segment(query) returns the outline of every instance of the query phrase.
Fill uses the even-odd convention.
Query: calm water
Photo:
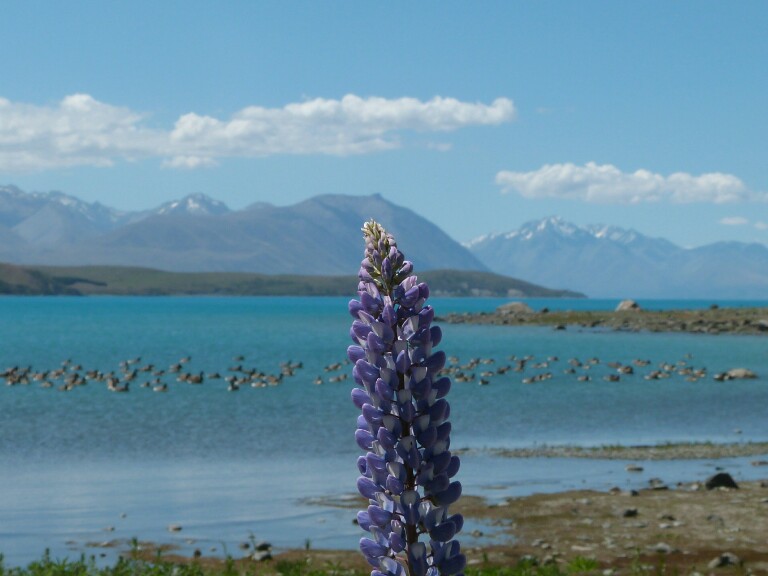
[[[104,298],[0,298],[0,367],[31,366],[33,370],[55,369],[68,359],[86,369],[117,372],[121,361],[141,357],[137,366],[151,364],[164,369],[188,356],[184,371],[225,374],[235,364],[277,374],[283,362],[304,365],[278,386],[227,392],[225,380],[210,380],[198,387],[164,376],[170,392],[160,395],[138,385],[149,377],[138,377],[128,395],[109,392],[103,383],[93,382],[66,393],[39,384],[0,386],[0,549],[11,566],[37,558],[47,546],[58,556],[105,552],[92,544],[133,537],[179,543],[184,549],[198,547],[206,554],[239,553],[236,545],[252,536],[280,547],[301,547],[308,538],[314,547],[355,547],[361,533],[351,522],[354,512],[321,506],[323,498],[353,492],[358,450],[352,439],[356,412],[348,397],[352,379],[332,384],[329,377],[349,372],[349,365],[328,373],[323,368],[344,359],[350,321],[343,298]],[[465,362],[474,357],[496,360],[476,367],[475,373],[512,363],[509,356],[534,356],[525,372],[493,376],[489,386],[455,382],[451,394],[454,447],[477,449],[465,458],[460,476],[467,492],[493,497],[585,486],[602,487],[648,480],[643,476],[628,478],[623,463],[556,459],[510,460],[490,457],[483,449],[551,444],[641,444],[671,441],[733,441],[768,440],[768,379],[768,340],[760,337],[638,334],[565,330],[444,325],[443,350]],[[693,383],[680,376],[652,382],[642,376],[662,362],[675,363],[684,359],[692,367],[706,367],[711,377]],[[664,474],[665,480],[688,480],[710,473],[713,462],[647,464],[648,474]],[[433,299],[437,313],[490,310],[504,301],[495,299]],[[608,360],[628,363],[637,358],[651,360],[651,366],[617,382],[603,382]],[[612,309],[617,301],[575,300],[533,300],[533,308]],[[564,370],[572,357],[584,360],[597,356],[602,362],[590,370],[594,380],[582,384]],[[714,382],[712,373],[741,366],[755,370],[762,378],[752,381]],[[640,302],[646,308],[707,307],[713,302]],[[743,460],[726,463],[742,478],[759,472]],[[549,370],[553,378],[530,386],[522,378]],[[531,366],[552,356],[560,358],[545,369]],[[172,522],[184,526],[178,535],[165,530]]]

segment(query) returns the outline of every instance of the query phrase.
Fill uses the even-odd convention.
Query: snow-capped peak
[[[640,235],[634,230],[629,230],[614,226],[598,225],[591,225],[586,228],[595,238],[608,240],[624,244],[628,244],[638,239]]]
[[[539,237],[553,235],[565,238],[573,238],[584,234],[586,231],[578,226],[565,220],[559,216],[552,216],[540,220],[527,222],[517,230],[506,234],[505,237],[509,239],[517,237],[527,241]]]
[[[213,199],[202,193],[196,193],[184,197],[180,200],[171,201],[163,204],[155,210],[155,214],[162,215],[172,214],[205,215],[213,215],[222,214],[230,211],[228,207],[223,202]]]
[[[465,243],[464,246],[471,249],[489,242],[502,240],[531,241],[538,238],[557,237],[573,241],[598,240],[629,244],[640,240],[644,237],[634,230],[629,230],[615,226],[597,225],[580,226],[567,221],[559,216],[551,216],[546,218],[525,223],[520,228],[504,233],[485,234]]]

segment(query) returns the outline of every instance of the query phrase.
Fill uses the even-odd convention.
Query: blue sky
[[[377,194],[426,216],[460,242],[485,233],[509,231],[530,220],[557,214],[578,224],[615,224],[691,247],[719,240],[768,241],[768,2],[693,1],[383,2],[19,1],[4,2],[0,30],[0,184],[14,184],[26,191],[58,190],[121,209],[143,209],[199,191],[239,209],[256,201],[286,206],[319,194]]]

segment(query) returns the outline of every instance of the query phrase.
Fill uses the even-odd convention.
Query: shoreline
[[[493,456],[508,458],[574,458],[612,460],[633,460],[644,461],[718,459],[740,457],[768,457],[768,440],[759,442],[730,442],[726,443],[704,442],[673,442],[645,445],[607,445],[588,447],[564,445],[542,445],[524,448],[491,448],[478,451],[472,449],[454,451],[458,454],[477,452],[485,452]],[[753,460],[753,465],[768,465],[768,459]]]
[[[567,572],[574,565],[587,562],[593,569],[578,572],[613,574],[663,573],[684,574],[693,572],[735,574],[768,574],[768,479],[739,482],[739,487],[706,489],[700,481],[667,486],[653,479],[647,488],[627,491],[616,487],[606,490],[571,490],[557,493],[512,497],[493,503],[480,496],[463,496],[450,510],[461,513],[477,527],[458,536],[459,541],[471,541],[461,547],[467,555],[469,569],[512,567],[523,561],[539,566],[554,565]],[[281,563],[296,563],[309,569],[340,569],[365,574],[370,570],[358,550],[309,549],[278,550],[268,562],[249,560],[245,551],[233,556],[236,565],[256,574],[274,574]],[[197,563],[206,568],[224,568],[226,559],[202,556],[195,558],[143,541],[139,548],[122,554],[155,561],[160,548],[164,560],[179,563]],[[366,504],[360,497],[340,498],[335,505],[353,512]]]
[[[615,476],[593,485],[571,482],[569,487],[551,493],[545,485],[532,482],[524,495],[502,490],[517,485],[515,477],[498,477],[498,483],[466,494],[450,509],[467,517],[464,530],[458,537],[473,569],[508,569],[525,560],[559,568],[561,574],[573,573],[572,567],[584,561],[600,568],[589,572],[636,575],[664,566],[671,574],[712,573],[709,564],[727,552],[739,558],[738,565],[717,568],[716,574],[768,573],[768,455],[768,442],[712,444],[714,443],[668,443],[658,446],[541,446],[525,449],[455,451],[469,455],[483,454],[500,459],[517,459],[516,467],[525,467],[528,458],[561,458],[614,460]],[[326,530],[349,532],[350,548],[335,549],[316,548],[308,539],[306,548],[276,546],[270,550],[272,561],[256,561],[248,558],[258,543],[246,539],[224,542],[215,536],[187,535],[185,524],[182,541],[178,536],[153,540],[135,531],[136,541],[122,537],[85,541],[70,550],[73,558],[83,554],[109,566],[120,557],[185,564],[198,563],[202,568],[224,571],[228,554],[241,572],[256,576],[277,574],[290,563],[321,576],[323,570],[367,575],[370,570],[354,545],[366,534],[352,525],[355,513],[367,504],[358,494],[346,493],[335,496],[304,499],[302,505],[338,510],[327,516]],[[724,469],[735,477],[740,489],[705,489],[705,478]],[[652,465],[651,461],[677,461],[676,470]],[[756,456],[755,461],[737,463],[730,458]],[[706,475],[694,457],[706,462]]]
[[[606,329],[615,331],[680,332],[700,334],[725,334],[768,335],[768,307],[722,308],[715,306],[703,309],[658,310],[588,311],[575,310],[553,311],[544,308],[536,312],[523,304],[518,308],[499,307],[493,312],[467,313],[455,313],[439,316],[436,321],[452,324],[465,324],[519,326],[550,326],[554,329],[565,330],[569,328],[588,329]]]

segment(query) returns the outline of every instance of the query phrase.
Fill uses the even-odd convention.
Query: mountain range
[[[67,266],[101,265],[146,267],[174,272],[237,272],[304,275],[347,275],[356,271],[362,258],[361,224],[370,218],[380,221],[395,235],[401,248],[420,270],[454,269],[494,273],[553,288],[566,289],[604,298],[764,298],[768,291],[768,248],[761,244],[722,242],[689,249],[630,230],[604,225],[578,226],[556,216],[528,223],[508,233],[484,235],[462,246],[423,216],[376,196],[325,195],[313,197],[294,205],[281,207],[259,202],[236,211],[203,194],[193,194],[146,211],[121,211],[59,192],[27,193],[14,186],[0,186],[0,262],[28,265]]]
[[[768,247],[758,243],[720,242],[694,248],[682,248],[665,239],[648,237],[636,231],[605,225],[577,226],[557,216],[530,222],[511,232],[482,236],[464,245],[492,271],[553,287],[563,286],[599,298],[764,299],[768,293]]]
[[[317,196],[292,206],[279,207],[259,202],[240,210],[231,210],[223,203],[201,194],[194,194],[147,211],[121,212],[96,203],[87,203],[59,192],[26,193],[13,186],[2,186],[0,190],[0,261],[16,264],[69,266],[82,265],[142,266],[177,272],[254,272],[270,274],[335,275],[355,273],[362,258],[362,223],[373,217],[384,224],[395,236],[404,252],[423,270],[435,269],[488,270],[470,252],[429,221],[407,209],[394,205],[378,195],[359,197],[335,195]]]

